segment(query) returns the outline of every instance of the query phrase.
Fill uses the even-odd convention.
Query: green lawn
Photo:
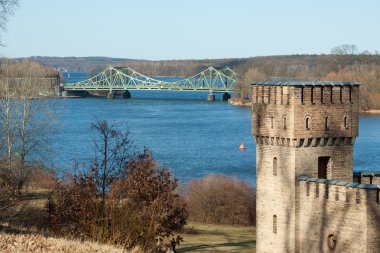
[[[237,227],[233,226],[217,225],[195,223],[191,223],[186,226],[186,233],[182,235],[184,241],[177,248],[179,252],[223,252],[234,253],[255,252],[256,241],[255,228],[253,227]]]

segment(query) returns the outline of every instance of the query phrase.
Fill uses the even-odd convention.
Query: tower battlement
[[[252,134],[255,136],[265,136],[297,138],[336,137],[356,137],[358,133],[359,90],[359,83],[343,82],[323,82],[319,81],[315,82],[287,81],[268,81],[253,83],[252,99],[253,100],[252,111]]]
[[[343,181],[314,178],[303,176],[301,176],[298,178],[300,186],[300,191],[305,197],[310,199],[315,200],[319,198],[326,200],[335,201],[348,204],[366,205],[369,203],[379,204],[380,209],[380,186],[375,184],[371,184],[348,182]]]

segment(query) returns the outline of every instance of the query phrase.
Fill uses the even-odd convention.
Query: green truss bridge
[[[114,97],[115,92],[120,91],[125,91],[124,97],[129,98],[130,96],[129,90],[153,90],[186,91],[209,91],[208,99],[212,100],[216,99],[213,93],[224,93],[223,97],[224,101],[230,97],[229,93],[237,91],[236,84],[238,76],[234,71],[227,67],[209,67],[203,71],[193,76],[187,78],[172,82],[160,80],[148,77],[128,67],[109,67],[97,75],[79,82],[71,83],[65,83],[61,84],[61,89],[66,92],[87,91],[109,91],[108,95],[109,99]]]

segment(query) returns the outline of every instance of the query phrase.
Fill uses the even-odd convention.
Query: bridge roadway
[[[88,79],[79,82],[71,83],[65,83],[61,84],[61,91],[66,91],[66,93],[78,91],[100,91],[104,90],[109,91],[108,97],[113,99],[115,91],[125,91],[125,98],[131,97],[130,96],[129,90],[157,90],[180,91],[209,91],[208,99],[212,100],[216,99],[213,93],[225,93],[222,98],[227,99],[231,96],[227,93],[236,91],[237,74],[228,67],[224,67],[220,68],[210,67],[195,75],[175,82],[170,82],[154,79],[141,74],[128,67],[109,67],[100,73]]]

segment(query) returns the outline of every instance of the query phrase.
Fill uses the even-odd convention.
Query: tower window
[[[333,101],[333,87],[331,87],[330,90],[330,102],[332,105]]]
[[[286,117],[284,117],[283,120],[283,127],[285,131],[286,129],[286,124],[287,126]]]
[[[310,194],[310,182],[306,182],[306,196],[309,196]]]
[[[273,215],[273,233],[277,234],[277,216],[275,215]]]
[[[273,159],[273,175],[276,176],[277,176],[277,159],[275,156]]]
[[[348,118],[346,115],[344,118],[344,128],[348,128]]]
[[[340,103],[343,103],[343,87],[340,87]]]
[[[308,116],[306,119],[306,129],[309,130],[310,130],[310,119]]]
[[[301,104],[304,104],[304,87],[301,87]]]
[[[271,120],[271,129],[273,129],[274,125],[274,117],[272,115]]]
[[[329,129],[328,124],[328,117],[323,118],[325,119],[324,126],[326,131],[327,130]]]
[[[283,104],[283,86],[281,86],[281,104]]]

